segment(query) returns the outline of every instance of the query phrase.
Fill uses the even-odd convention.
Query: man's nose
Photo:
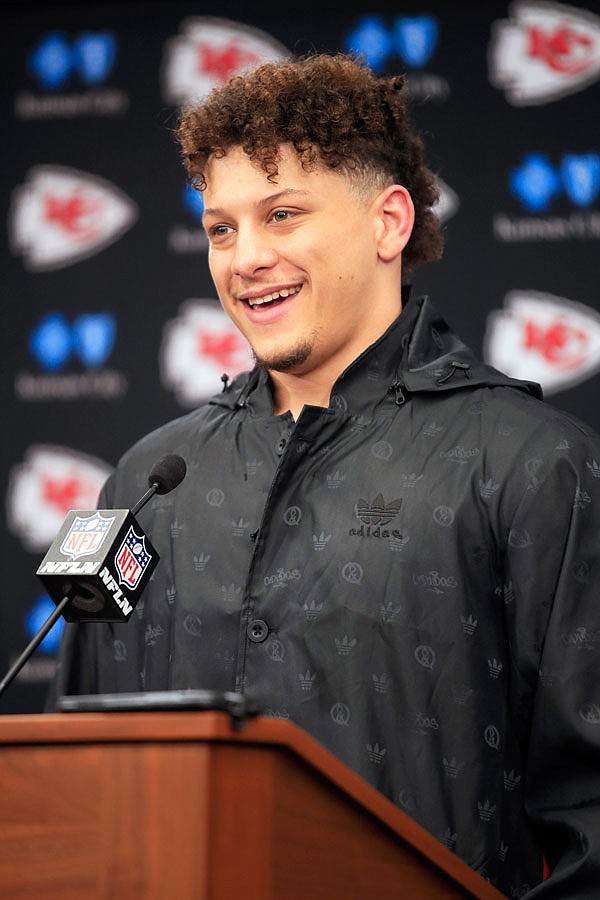
[[[232,261],[232,270],[234,274],[244,277],[252,277],[258,270],[272,267],[276,263],[278,256],[270,240],[259,229],[240,226],[236,235],[235,250]]]

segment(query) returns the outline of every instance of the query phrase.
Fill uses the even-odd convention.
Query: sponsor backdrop
[[[379,73],[406,72],[415,123],[423,133],[442,194],[437,210],[446,230],[445,259],[424,267],[415,278],[414,291],[429,293],[456,329],[488,361],[514,375],[541,381],[549,401],[600,428],[600,302],[596,264],[600,248],[600,137],[595,113],[600,99],[600,9],[596,1],[571,6],[552,2],[387,2],[377,5],[349,0],[343,12],[289,5],[221,1],[218,5],[202,2],[4,4],[0,16],[4,40],[1,92],[5,140],[1,178],[2,213],[4,438],[2,444],[2,604],[0,610],[0,664],[3,675],[54,606],[35,572],[69,510],[93,508],[101,485],[122,452],[145,432],[186,411],[220,389],[223,372],[232,376],[249,365],[248,348],[223,316],[211,283],[200,221],[202,198],[187,185],[172,132],[179,106],[246,66],[313,49],[360,51]],[[1,713],[40,711],[55,662],[59,622],[1,700]],[[71,540],[72,556],[85,561],[85,542]]]

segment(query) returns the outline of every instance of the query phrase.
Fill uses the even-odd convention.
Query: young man
[[[178,133],[187,170],[204,194],[210,268],[222,305],[253,347],[257,365],[199,409],[151,433],[125,454],[106,487],[99,506],[131,506],[154,461],[165,452],[179,452],[189,464],[186,485],[139,516],[161,556],[161,564],[129,624],[68,627],[57,691],[75,693],[200,688],[246,691],[268,714],[291,718],[511,897],[593,898],[600,883],[600,725],[598,555],[600,520],[600,441],[588,428],[540,402],[537,386],[516,381],[480,363],[424,297],[402,303],[401,283],[413,267],[441,253],[434,179],[423,163],[423,148],[408,123],[401,78],[379,78],[359,63],[340,55],[273,63],[235,79],[183,114]],[[541,884],[544,857],[552,874]]]

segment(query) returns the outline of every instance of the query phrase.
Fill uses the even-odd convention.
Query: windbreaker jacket
[[[389,330],[341,375],[334,387],[329,408],[305,407],[295,423],[290,414],[274,415],[267,375],[257,370],[241,376],[206,405],[148,435],[126,453],[106,486],[99,507],[130,507],[145,489],[152,464],[164,453],[181,453],[188,465],[187,479],[171,494],[155,498],[138,516],[162,560],[128,624],[67,626],[55,691],[78,693],[200,688],[244,691],[270,715],[292,719],[510,897],[600,898],[600,559],[600,440],[589,428],[540,401],[539,387],[511,379],[477,360],[425,298],[411,300]],[[542,885],[542,856],[552,872]]]

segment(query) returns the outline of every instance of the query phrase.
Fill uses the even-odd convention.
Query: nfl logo
[[[114,521],[114,517],[104,517],[97,512],[88,517],[76,516],[73,521],[60,547],[60,552],[74,559],[96,553],[103,543]]]
[[[144,536],[137,535],[132,525],[128,531],[115,558],[115,563],[119,576],[119,583],[125,585],[131,589],[135,589],[152,558],[151,554],[146,549]]]

